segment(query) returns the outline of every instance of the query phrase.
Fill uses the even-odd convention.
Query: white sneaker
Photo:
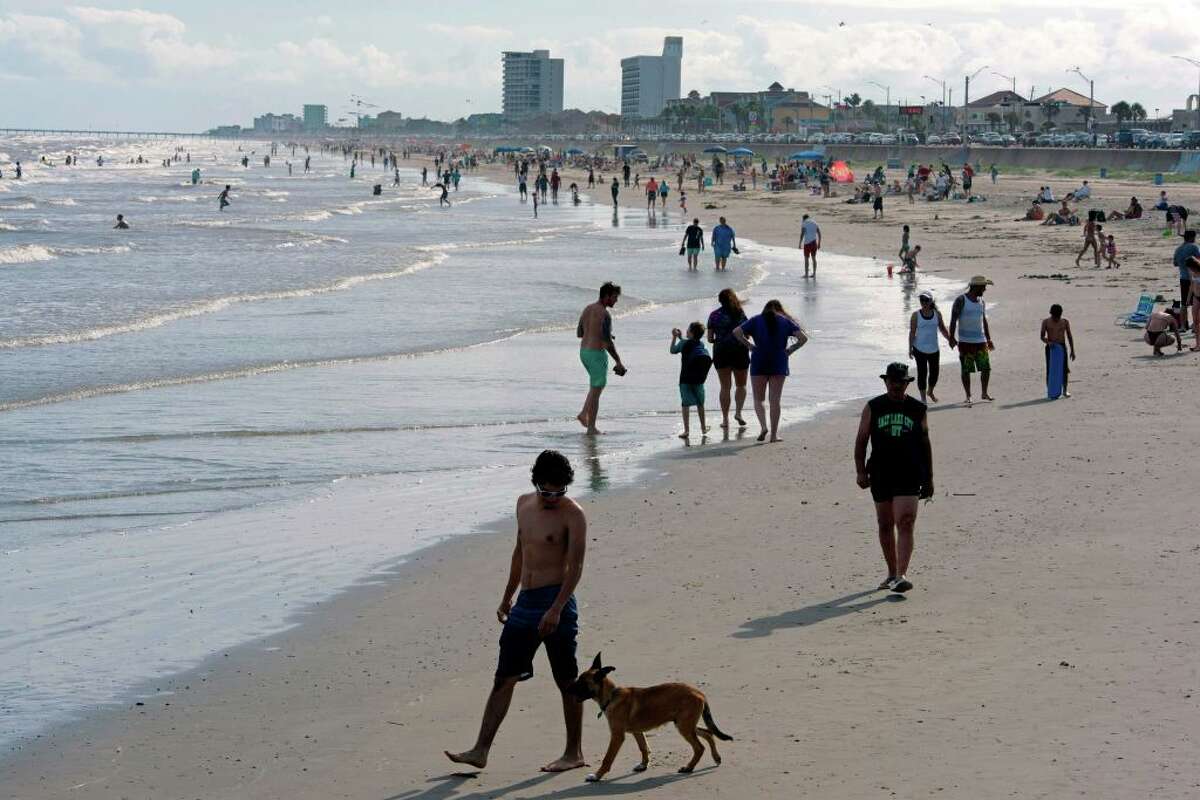
[[[901,576],[895,580],[894,584],[890,587],[891,591],[898,593],[905,593],[913,588],[913,584],[907,580],[905,576]]]
[[[881,590],[891,590],[897,581],[897,577],[889,575],[883,582],[881,582],[877,588]]]

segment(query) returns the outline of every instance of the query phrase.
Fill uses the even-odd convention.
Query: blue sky
[[[971,91],[974,97],[1010,84],[995,73],[1017,77],[1018,92],[1043,91],[1065,85],[1086,92],[1086,83],[1066,70],[1077,65],[1096,80],[1097,99],[1140,101],[1149,109],[1179,107],[1197,85],[1197,69],[1168,57],[1173,54],[1200,57],[1191,32],[1200,0],[1127,9],[1124,0],[1089,0],[1085,9],[1062,9],[1034,0],[951,2],[944,0],[850,0],[835,5],[787,0],[670,3],[441,0],[430,2],[211,0],[205,2],[0,0],[0,124],[10,126],[97,127],[197,130],[224,123],[249,124],[255,113],[296,111],[306,102],[326,103],[333,119],[347,114],[351,92],[404,114],[449,119],[474,112],[499,110],[500,50],[545,48],[566,59],[565,105],[616,111],[622,56],[658,52],[665,34],[685,38],[683,89],[761,89],[773,81],[819,94],[856,91],[881,103],[886,93],[869,82],[890,86],[893,100],[942,95],[925,74],[947,79],[960,103],[964,75],[986,66]]]

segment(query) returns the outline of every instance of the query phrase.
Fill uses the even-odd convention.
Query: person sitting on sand
[[[1038,196],[1039,200],[1044,203],[1051,203],[1056,202],[1050,186],[1042,186]]]
[[[686,338],[679,328],[672,329],[670,352],[682,356],[679,377],[679,389],[683,422],[683,432],[679,437],[687,440],[690,436],[690,407],[696,406],[701,434],[705,435],[708,431],[705,419],[705,382],[712,364],[712,360],[703,341],[705,326],[697,320],[688,326]]]
[[[1160,193],[1160,197],[1154,208],[1158,210],[1166,211],[1170,204],[1168,201],[1166,190],[1162,190]]]
[[[493,686],[488,696],[476,743],[470,750],[458,753],[444,752],[452,762],[482,769],[486,766],[494,738],[507,713],[517,683],[533,677],[533,657],[544,643],[554,680],[560,691],[566,731],[566,744],[562,757],[543,766],[542,772],[560,772],[584,766],[581,741],[582,703],[566,690],[579,674],[576,659],[578,615],[574,592],[582,576],[587,536],[587,521],[582,507],[565,496],[575,474],[567,458],[557,451],[545,450],[537,458],[530,473],[535,491],[520,496],[516,503],[517,533],[506,584],[496,615],[503,627],[499,643],[500,650]],[[511,599],[519,586],[521,590],[514,605]]]
[[[1046,217],[1039,200],[1035,199],[1032,203],[1030,208],[1025,212],[1025,216],[1014,221],[1042,221]]]
[[[1091,188],[1088,181],[1085,179],[1080,187],[1068,193],[1064,199],[1078,202],[1090,198],[1091,194]]]
[[[129,229],[130,227],[128,223],[124,220],[123,214],[117,214],[116,219],[116,223],[113,227],[116,229]]]
[[[1045,225],[1074,225],[1078,224],[1078,218],[1073,209],[1070,208],[1065,198],[1060,204],[1060,208],[1055,211],[1050,213],[1042,224]]]
[[[1138,219],[1142,217],[1143,213],[1143,209],[1136,197],[1132,197],[1129,206],[1124,211],[1118,210],[1111,211],[1107,215],[1107,221],[1127,219]]]
[[[1144,341],[1153,347],[1153,354],[1160,357],[1164,356],[1162,348],[1175,343],[1177,353],[1182,351],[1182,338],[1179,321],[1176,316],[1164,310],[1154,310],[1150,316],[1144,336]]]

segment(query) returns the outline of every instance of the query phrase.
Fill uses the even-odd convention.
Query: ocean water
[[[749,311],[778,296],[809,328],[813,341],[794,358],[785,396],[789,421],[808,417],[829,403],[875,392],[881,365],[903,355],[916,284],[886,277],[882,263],[822,253],[820,281],[805,281],[798,252],[744,242],[728,273],[687,272],[677,252],[684,221],[676,207],[649,218],[644,210],[612,211],[603,198],[543,207],[537,220],[508,185],[466,174],[451,208],[438,208],[437,193],[420,186],[416,158],[401,170],[401,185],[367,165],[352,182],[347,160],[313,152],[313,172],[302,175],[303,153],[280,152],[263,168],[267,143],[148,142],[27,137],[0,139],[0,522],[0,742],[14,742],[222,649],[293,625],[303,605],[359,582],[418,548],[507,516],[537,451],[560,448],[575,462],[581,495],[627,484],[665,470],[653,456],[680,447],[676,357],[668,353],[670,329],[707,316],[720,289],[730,285],[749,296]],[[587,438],[574,419],[587,388],[573,331],[579,312],[606,279],[624,286],[614,330],[630,374],[611,379],[601,407],[603,438]],[[59,164],[67,152],[80,154],[82,167],[39,167],[40,154]],[[155,166],[178,147],[190,150],[191,164]],[[215,195],[228,182],[234,205],[219,212]],[[715,375],[709,383],[710,425],[718,421]],[[922,285],[949,295],[950,282],[922,276]],[[26,179],[12,181],[12,159],[24,161]],[[729,447],[716,428],[703,447]],[[112,230],[116,213],[124,213],[132,229]],[[202,185],[189,185],[192,167],[202,169]],[[150,165],[123,164],[140,153]],[[369,510],[368,525],[349,508]],[[236,162],[254,150],[249,170]]]

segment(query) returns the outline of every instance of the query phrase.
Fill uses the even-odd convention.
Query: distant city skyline
[[[94,0],[94,6],[48,0],[0,0],[0,125],[200,130],[219,124],[245,124],[265,112],[301,114],[304,104],[327,104],[330,124],[353,121],[352,93],[406,116],[451,120],[474,113],[501,112],[501,52],[547,50],[565,62],[564,108],[619,112],[623,58],[660,51],[665,35],[685,38],[681,92],[762,90],[774,81],[820,97],[854,92],[882,104],[886,87],[893,102],[941,98],[941,88],[924,76],[943,80],[961,103],[964,75],[980,71],[970,88],[973,97],[1013,86],[1025,97],[1063,87],[1086,93],[1088,84],[1070,69],[1077,67],[1095,82],[1095,97],[1103,102],[1136,101],[1164,116],[1197,90],[1198,69],[1171,56],[1200,57],[1190,31],[1200,0],[1186,0],[1145,12],[1117,0],[1096,0],[1077,10],[1050,10],[1041,2],[978,0],[968,6],[946,0],[854,0],[828,6],[795,0],[762,0],[751,13],[711,0],[659,8],[641,3],[563,4],[547,15],[541,2],[511,0],[502,6],[474,0],[443,0],[433,12],[350,1],[336,8],[309,2],[208,0],[203,6],[172,0]]]

